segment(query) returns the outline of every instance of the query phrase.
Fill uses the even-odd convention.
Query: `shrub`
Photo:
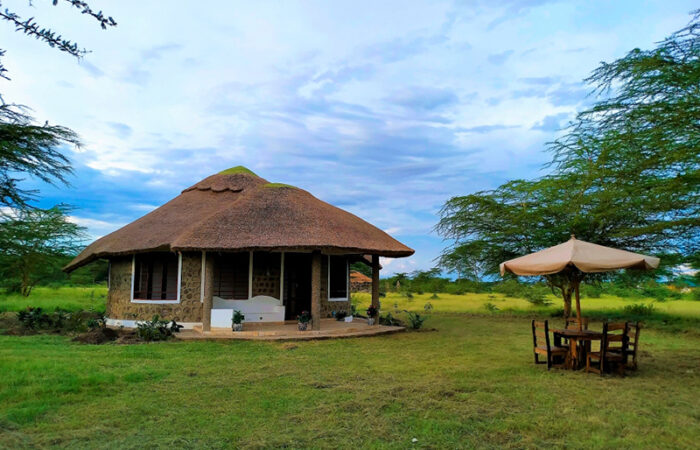
[[[300,323],[306,323],[310,322],[311,318],[311,316],[309,312],[307,311],[302,311],[302,313],[297,316],[297,321]]]
[[[415,329],[416,330],[422,328],[423,324],[427,318],[427,317],[421,315],[417,313],[408,311],[404,311],[408,313],[408,319],[410,326],[411,329]]]
[[[392,326],[403,326],[403,323],[392,315],[391,313],[388,313],[384,316],[380,316],[379,319],[379,324],[383,325]]]
[[[594,284],[596,285],[584,285],[582,291],[583,295],[590,298],[600,298],[602,294],[603,290],[602,286],[598,284]]]
[[[232,317],[232,322],[235,324],[241,324],[245,318],[244,314],[239,311],[240,310],[235,310]]]
[[[484,304],[484,308],[488,311],[493,313],[494,312],[498,311],[499,309],[496,305],[490,302],[488,302]]]
[[[548,306],[552,304],[552,302],[548,300],[545,293],[540,289],[532,288],[525,291],[524,294],[525,299],[530,303],[535,306]]]
[[[438,293],[433,293],[431,297],[429,298],[432,299],[437,299],[441,298],[436,294]]]
[[[33,330],[45,328],[51,326],[53,322],[51,316],[44,312],[42,308],[27,307],[26,309],[17,313],[17,318],[24,328]]]
[[[161,320],[158,315],[154,315],[151,321],[137,322],[137,334],[139,338],[145,341],[160,341],[169,339],[173,334],[174,332],[178,332],[183,327],[174,321]]]
[[[652,303],[646,304],[640,303],[638,304],[628,305],[623,308],[623,311],[627,314],[635,316],[649,316],[653,314],[655,308]]]

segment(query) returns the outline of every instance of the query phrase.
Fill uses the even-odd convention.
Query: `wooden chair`
[[[565,358],[568,353],[569,349],[566,347],[551,345],[549,336],[548,321],[538,321],[532,320],[532,328],[535,364],[547,364],[548,371],[554,364],[554,357],[560,356]],[[539,361],[539,355],[543,355],[546,357],[546,361]],[[555,364],[558,366],[563,364]]]
[[[592,372],[600,374],[602,376],[606,369],[616,363],[620,375],[624,375],[628,337],[628,328],[626,322],[620,323],[609,323],[605,322],[603,328],[603,334],[600,346],[600,350],[596,352],[589,351],[586,356],[586,372]]]
[[[637,352],[638,348],[639,336],[641,329],[641,322],[627,322],[628,334],[629,339],[627,348],[625,353],[626,357],[625,365],[627,369],[637,370]]]

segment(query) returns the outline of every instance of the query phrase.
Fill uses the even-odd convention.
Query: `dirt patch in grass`
[[[119,337],[119,331],[108,328],[97,328],[78,335],[72,339],[72,341],[87,344],[101,344],[114,341]]]

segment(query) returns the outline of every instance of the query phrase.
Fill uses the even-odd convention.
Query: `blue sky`
[[[373,223],[416,250],[413,257],[383,262],[387,273],[430,268],[446,243],[432,232],[440,206],[452,196],[493,188],[509,179],[538,177],[548,157],[544,145],[591,100],[582,81],[601,61],[611,61],[635,47],[647,48],[687,23],[695,1],[476,1],[454,2],[363,1],[249,2],[213,1],[198,3],[199,9],[154,1],[92,2],[118,20],[117,28],[104,31],[68,7],[8,0],[3,5],[44,22],[92,51],[82,62],[14,32],[7,24],[0,24],[0,36],[11,81],[0,80],[0,90],[6,99],[33,107],[36,119],[68,126],[81,135],[84,147],[68,151],[77,172],[70,188],[41,186],[45,207],[62,201],[77,206],[73,220],[86,226],[93,237],[102,236],[139,217],[206,176],[232,166],[245,165],[268,180],[296,185]]]

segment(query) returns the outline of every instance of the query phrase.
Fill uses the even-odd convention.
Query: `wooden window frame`
[[[130,300],[131,303],[154,304],[179,304],[181,300],[181,286],[182,264],[182,254],[178,251],[178,263],[176,287],[177,287],[176,300],[158,300],[140,299],[134,298],[136,264],[135,260],[137,255],[132,255],[131,285]]]

